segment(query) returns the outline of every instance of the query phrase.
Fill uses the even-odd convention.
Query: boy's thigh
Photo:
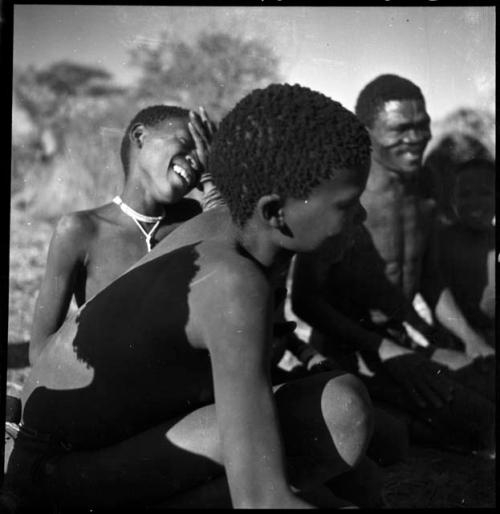
[[[223,473],[214,406],[210,405],[196,410],[186,416],[159,425],[112,446],[93,451],[75,451],[51,461],[45,466],[44,485],[51,498],[62,507],[78,507],[84,505],[90,507],[132,507],[136,505],[153,505],[179,492],[191,489]]]

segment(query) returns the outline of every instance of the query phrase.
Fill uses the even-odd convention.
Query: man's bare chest
[[[404,196],[389,192],[378,195],[372,194],[366,195],[362,200],[367,213],[367,219],[365,223],[379,254],[384,260],[389,268],[394,268],[401,272],[408,268],[418,266],[426,249],[432,220],[432,205],[429,201],[413,196]]]

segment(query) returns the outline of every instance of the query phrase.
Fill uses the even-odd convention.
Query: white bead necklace
[[[119,206],[123,213],[132,219],[136,224],[145,237],[148,252],[150,252],[152,248],[151,240],[154,234],[160,223],[165,217],[165,212],[160,216],[149,216],[142,214],[138,212],[133,209],[122,200],[120,196],[116,196],[112,201]],[[144,223],[155,223],[149,232],[148,232],[142,227],[141,222]]]

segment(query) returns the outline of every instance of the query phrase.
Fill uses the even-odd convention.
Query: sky
[[[130,83],[136,76],[128,61],[129,49],[135,44],[157,38],[161,31],[167,30],[181,39],[193,38],[201,31],[223,30],[246,37],[257,37],[265,40],[281,59],[280,71],[284,81],[301,84],[322,92],[352,110],[359,92],[365,84],[381,73],[396,73],[414,81],[423,91],[431,118],[438,119],[460,107],[478,107],[494,110],[495,76],[495,7],[443,7],[439,6],[405,7],[287,7],[117,6],[50,5],[14,5],[14,65],[42,67],[59,60],[66,59],[104,67],[113,74],[119,83]]]

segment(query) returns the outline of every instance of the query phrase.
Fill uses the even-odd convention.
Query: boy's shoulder
[[[270,285],[266,270],[262,265],[233,242],[216,238],[202,241],[198,247],[198,251],[201,257],[200,262],[208,273],[212,273],[217,276],[217,282],[234,291],[240,290],[246,294],[251,291],[255,292],[259,290],[267,291]]]

